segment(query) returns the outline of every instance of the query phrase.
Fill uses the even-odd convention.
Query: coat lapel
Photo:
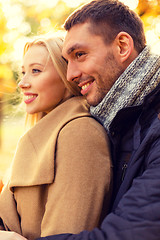
[[[48,184],[54,182],[55,172],[55,162],[56,146],[58,135],[60,131],[67,123],[75,118],[91,115],[88,113],[88,109],[85,104],[85,100],[80,97],[73,97],[57,107],[44,117],[32,128],[20,139],[14,159],[13,164],[11,175],[11,178],[9,186],[10,188],[18,186],[31,186],[35,185]]]

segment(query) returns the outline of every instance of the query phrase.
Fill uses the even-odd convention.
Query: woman
[[[0,213],[2,229],[8,230],[18,233],[30,240],[34,239],[41,236],[68,232],[77,233],[85,229],[90,230],[100,223],[103,201],[107,196],[107,203],[109,203],[111,188],[111,165],[108,147],[108,140],[105,131],[102,126],[91,117],[88,111],[88,107],[77,86],[66,81],[66,75],[67,64],[61,55],[63,41],[59,38],[53,38],[51,39],[37,39],[25,45],[22,72],[23,76],[19,84],[24,96],[24,101],[26,105],[27,118],[27,122],[31,123],[32,128],[20,139],[14,159],[9,183],[2,192],[0,198]],[[3,240],[3,236],[7,236],[7,232],[2,231],[0,237]]]

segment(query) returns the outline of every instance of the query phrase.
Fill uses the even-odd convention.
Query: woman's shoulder
[[[87,103],[86,99],[82,96],[76,96],[78,97],[73,97],[64,102],[61,106],[60,104],[58,111],[60,109],[62,112],[62,108],[64,110],[67,115],[65,116],[70,115],[84,115],[89,116],[90,114],[89,109],[89,105]]]
[[[91,115],[89,111],[89,105],[88,105],[86,100],[82,97],[73,97],[70,101],[68,100],[69,111],[68,112],[71,118],[67,122],[64,127],[68,129],[70,131],[71,128],[73,132],[74,131],[82,129],[86,129],[84,130],[90,132],[94,131],[94,134],[100,132],[106,135],[106,131],[102,125],[93,117]],[[67,110],[65,107],[66,115],[66,119],[67,117]]]
[[[71,131],[76,133],[77,130],[79,132],[83,130],[86,135],[96,135],[96,132],[98,136],[99,134],[103,135],[106,135],[107,133],[103,126],[96,120],[90,115],[86,115],[88,116],[83,116],[77,117],[66,123],[64,127],[65,128],[64,130],[69,132]]]

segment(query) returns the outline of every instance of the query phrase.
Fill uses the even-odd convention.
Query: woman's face
[[[24,57],[23,61],[22,72],[23,76],[21,82],[20,80],[19,86],[22,90],[24,95],[24,102],[26,105],[26,112],[30,114],[41,112],[46,112],[46,113],[50,111],[57,106],[60,102],[64,100],[66,91],[66,87],[65,87],[63,82],[57,72],[55,68],[47,50],[44,46],[34,45],[29,48]]]

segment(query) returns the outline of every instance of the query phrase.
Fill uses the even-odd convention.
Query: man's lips
[[[91,87],[93,83],[93,80],[91,80],[86,82],[82,82],[77,86],[81,87],[81,94],[83,95],[87,94]]]

